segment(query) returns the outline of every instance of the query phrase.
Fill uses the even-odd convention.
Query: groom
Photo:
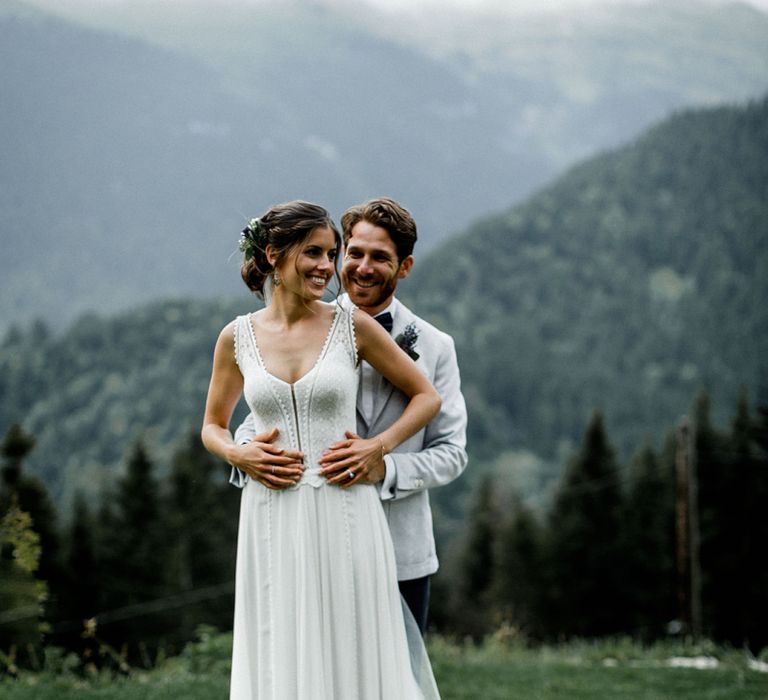
[[[416,225],[410,213],[393,199],[381,198],[349,208],[341,219],[345,245],[342,278],[349,300],[384,326],[434,385],[442,398],[442,410],[425,428],[383,458],[379,450],[371,451],[364,438],[381,433],[402,414],[409,399],[366,363],[362,361],[357,403],[357,434],[347,432],[346,439],[329,446],[321,461],[322,471],[329,481],[347,487],[361,482],[377,484],[393,540],[400,589],[422,632],[426,629],[430,577],[438,568],[428,490],[448,483],[461,474],[467,463],[465,430],[467,417],[453,341],[449,336],[417,316],[394,297],[397,283],[408,276],[414,262],[412,253],[417,237]],[[236,432],[236,442],[263,441],[267,436],[255,436],[252,424],[247,420]],[[355,475],[354,480],[348,480],[350,467]]]

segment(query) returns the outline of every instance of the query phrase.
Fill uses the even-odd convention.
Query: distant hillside
[[[455,337],[470,414],[470,447],[477,472],[511,449],[528,449],[552,462],[579,437],[593,409],[603,408],[610,437],[626,454],[635,452],[646,439],[656,441],[677,419],[702,387],[713,393],[715,408],[730,416],[742,385],[754,396],[768,385],[768,99],[745,106],[680,113],[624,148],[582,164],[524,204],[482,221],[428,256],[420,256],[413,274],[402,287],[405,300]],[[9,333],[0,349],[0,434],[15,420],[38,438],[31,462],[59,498],[69,497],[78,485],[94,490],[111,477],[133,439],[144,433],[152,451],[165,456],[190,425],[200,424],[216,332],[230,319],[255,305],[244,292],[238,302],[161,302],[113,318],[83,317],[62,335],[52,335],[39,325]]]
[[[741,387],[768,400],[768,158],[768,98],[744,107],[684,112],[656,127],[630,145],[578,166],[527,202],[503,214],[480,221],[415,268],[412,295],[420,310],[456,337],[466,391],[472,403],[471,421],[476,450],[492,452],[510,444],[525,443],[544,455],[557,453],[560,441],[576,441],[594,407],[604,410],[611,435],[625,452],[634,451],[685,412],[697,391],[709,389],[721,411],[732,411]]]
[[[450,23],[448,14],[408,23],[347,3],[221,3],[159,3],[147,0],[89,4],[91,29],[8,0],[0,8],[0,89],[0,180],[0,328],[40,315],[61,328],[86,310],[110,313],[159,297],[212,297],[235,292],[238,277],[228,257],[243,219],[274,202],[298,196],[324,202],[337,217],[349,203],[383,193],[402,199],[417,215],[424,251],[484,214],[513,204],[579,158],[625,140],[678,106],[745,99],[768,90],[768,17],[747,7],[665,2],[550,16],[530,15]],[[56,3],[56,12],[74,14],[81,3]]]

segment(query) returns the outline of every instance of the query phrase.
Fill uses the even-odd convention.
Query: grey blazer
[[[387,475],[381,489],[381,499],[389,525],[396,555],[398,579],[404,581],[433,574],[438,568],[428,489],[449,483],[461,474],[467,464],[466,441],[467,412],[464,399],[461,393],[458,363],[452,338],[416,315],[398,301],[392,334],[395,338],[409,324],[413,323],[419,335],[414,348],[419,355],[416,365],[434,385],[443,400],[440,412],[428,425],[385,457]],[[357,410],[357,432],[363,437],[374,436],[387,428],[401,415],[408,401],[408,397],[383,378],[380,390],[374,401],[374,409],[369,423]],[[253,423],[248,419],[237,429],[235,440],[240,443],[249,441],[254,435]],[[230,482],[240,487],[244,484],[244,475],[234,468]],[[346,306],[351,304],[345,294],[340,301]]]

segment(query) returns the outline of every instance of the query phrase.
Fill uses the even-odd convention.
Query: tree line
[[[475,488],[462,545],[448,575],[435,580],[439,628],[480,638],[503,626],[527,640],[541,640],[626,634],[648,642],[670,634],[692,634],[689,550],[680,569],[676,461],[680,457],[673,432],[659,453],[647,446],[628,464],[620,464],[608,437],[602,415],[595,412],[578,451],[565,466],[550,505],[541,512],[534,512],[521,498],[488,475]],[[691,450],[698,483],[696,556],[700,570],[700,635],[738,646],[747,645],[755,652],[768,644],[768,558],[764,555],[768,534],[768,404],[751,412],[746,397],[741,399],[729,430],[718,430],[710,421],[710,399],[703,393],[693,406]]]
[[[226,465],[208,455],[194,430],[176,450],[162,478],[141,440],[135,443],[122,473],[95,499],[76,495],[69,523],[62,523],[42,481],[23,472],[23,462],[34,446],[34,438],[17,425],[13,425],[2,442],[3,469],[0,490],[0,648],[7,664],[32,662],[43,643],[60,646],[78,652],[83,664],[124,663],[152,664],[158,653],[175,653],[194,636],[195,628],[203,622],[221,629],[231,629],[239,491],[226,483]]]
[[[227,468],[203,449],[195,430],[179,445],[162,476],[141,441],[136,441],[123,471],[96,499],[76,496],[69,522],[62,523],[43,482],[24,472],[24,462],[34,447],[34,437],[15,424],[1,442],[2,480],[0,487],[0,656],[7,664],[31,663],[44,643],[76,650],[83,664],[151,664],[158,654],[176,653],[201,624],[231,629],[239,490],[226,483]],[[675,441],[671,436],[659,454],[647,446],[628,465],[619,464],[599,412],[594,414],[580,448],[565,467],[550,505],[535,513],[520,497],[487,475],[479,481],[464,525],[460,553],[434,580],[431,624],[442,633],[481,638],[503,627],[530,641],[626,634],[648,642],[673,632],[687,633],[676,553]],[[768,643],[768,562],[763,553],[768,527],[763,511],[768,500],[768,405],[751,412],[746,397],[741,400],[729,430],[719,430],[711,424],[709,398],[702,394],[693,411],[693,441],[697,471],[703,633],[708,637],[757,650]]]

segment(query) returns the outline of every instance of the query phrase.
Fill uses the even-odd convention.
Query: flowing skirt
[[[334,486],[306,486],[275,492],[250,479],[243,490],[238,539],[231,700],[403,700],[439,697],[415,622],[405,614],[396,581],[395,561],[390,535],[376,487],[362,484],[345,490]],[[419,658],[419,666],[413,669],[411,657]]]

